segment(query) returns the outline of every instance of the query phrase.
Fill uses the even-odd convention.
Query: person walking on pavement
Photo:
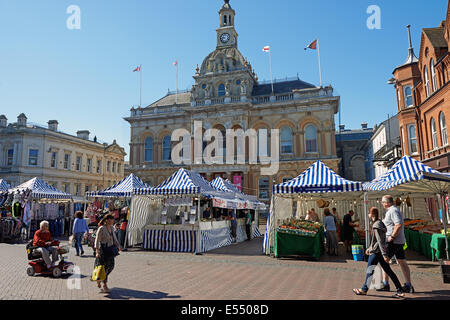
[[[400,298],[404,297],[403,289],[399,280],[395,273],[392,270],[389,264],[388,252],[386,242],[386,235],[387,229],[383,222],[379,218],[379,212],[377,208],[373,207],[369,211],[369,218],[372,222],[372,233],[370,245],[366,251],[366,253],[369,257],[366,272],[366,279],[364,284],[361,289],[353,289],[353,292],[357,295],[367,295],[371,279],[375,271],[375,268],[379,262],[383,270],[393,281],[397,289],[397,293],[393,297]]]
[[[103,282],[103,288],[101,288],[101,282],[103,281],[97,281],[97,285],[101,289],[101,293],[110,293],[110,290],[107,285],[108,279],[109,274],[113,271],[115,264],[115,256],[119,253],[117,252],[122,250],[114,232],[114,228],[113,226],[115,220],[113,214],[106,214],[99,223],[99,228],[97,232],[95,240],[96,258],[94,265],[94,268],[101,265],[105,266],[106,278]]]
[[[386,212],[385,218],[383,221],[387,228],[386,238],[387,244],[387,254],[390,260],[394,256],[395,256],[400,266],[405,279],[405,284],[403,287],[404,292],[412,293],[416,292],[411,283],[410,269],[406,261],[404,247],[406,240],[404,232],[404,222],[402,214],[399,209],[395,206],[393,197],[389,195],[385,195],[382,199],[382,204]],[[377,290],[380,291],[390,291],[390,287],[387,274],[383,271],[383,287]]]
[[[75,240],[75,244],[76,254],[78,256],[81,254],[82,257],[84,255],[84,251],[82,245],[82,241],[84,234],[89,232],[89,229],[86,221],[83,216],[83,212],[79,211],[78,210],[75,214],[76,219],[75,219],[72,232],[73,232]]]
[[[252,220],[252,216],[248,209],[244,211],[245,215],[246,223],[246,227],[247,241],[250,241],[251,239],[251,232]]]

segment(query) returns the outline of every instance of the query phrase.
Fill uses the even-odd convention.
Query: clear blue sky
[[[191,87],[195,68],[215,48],[218,23],[218,11],[223,4],[223,0],[69,0],[0,0],[0,114],[5,114],[11,123],[23,111],[31,122],[44,124],[51,119],[58,119],[61,130],[72,134],[81,129],[86,129],[103,141],[110,142],[114,139],[129,152],[130,125],[121,118],[129,115],[129,108],[139,103],[139,76],[131,71],[139,64],[143,64],[143,105],[147,105],[165,95],[168,89],[175,90],[175,67],[171,64],[178,59],[180,66],[180,89]],[[445,17],[448,0],[419,1],[393,0],[317,0],[313,1],[295,0],[230,0],[237,13],[235,24],[239,35],[239,49],[252,64],[261,80],[270,78],[267,54],[262,52],[263,46],[271,44],[275,79],[299,75],[302,80],[318,85],[319,81],[316,52],[302,49],[318,36],[320,40],[324,83],[333,85],[336,94],[341,95],[342,123],[351,128],[359,128],[362,122],[368,122],[370,126],[385,120],[388,114],[396,113],[395,93],[392,86],[386,84],[394,68],[406,60],[408,46],[406,24],[412,24],[413,44],[418,55],[421,29],[425,27],[436,27]],[[73,4],[81,8],[81,30],[70,30],[66,28],[67,7]],[[368,5],[377,4],[381,9],[381,30],[369,30],[366,26]]]

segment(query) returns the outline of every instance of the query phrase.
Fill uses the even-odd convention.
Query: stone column
[[[306,150],[305,146],[305,142],[304,138],[305,132],[303,130],[299,130],[298,133],[298,141],[299,143],[298,148],[299,152],[298,155],[303,158],[305,155],[305,150]]]

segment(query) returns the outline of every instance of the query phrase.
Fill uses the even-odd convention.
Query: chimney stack
[[[5,115],[0,115],[0,128],[6,128],[7,126],[7,119]]]
[[[368,127],[368,123],[365,122],[361,124],[362,129],[367,129]]]
[[[84,140],[89,140],[89,138],[90,132],[87,130],[79,130],[81,131],[77,131],[77,137]]]
[[[55,133],[58,129],[58,121],[56,120],[51,120],[49,121],[48,122],[48,129],[52,131],[55,131]]]
[[[345,126],[346,125],[343,124],[339,125],[339,127],[340,131],[344,131],[345,130]]]
[[[27,123],[27,118],[24,113],[21,113],[18,117],[17,119],[17,123],[19,127],[26,127]]]

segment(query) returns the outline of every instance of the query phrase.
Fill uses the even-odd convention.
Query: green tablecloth
[[[318,260],[324,251],[324,234],[322,228],[316,235],[315,237],[311,237],[299,235],[276,232],[275,249],[275,257],[278,257],[292,255],[306,255],[311,256]]]
[[[405,229],[405,235],[408,248],[422,254],[431,260],[445,258],[445,239],[443,235],[439,234],[433,234],[433,235],[412,230],[408,229]]]
[[[442,259],[447,259],[445,249],[446,251],[445,236],[441,234],[433,234],[432,237],[431,242],[430,244],[431,248],[435,250],[435,256],[437,260]],[[449,241],[450,243],[450,238]]]

